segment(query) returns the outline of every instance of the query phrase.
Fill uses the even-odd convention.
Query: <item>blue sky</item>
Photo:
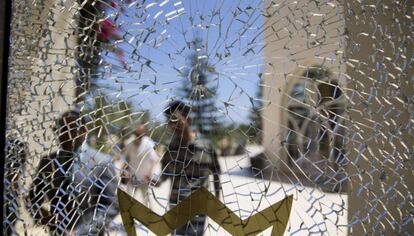
[[[121,27],[120,33],[124,38],[117,43],[125,51],[125,58],[130,68],[126,70],[116,66],[109,66],[119,64],[112,53],[107,54],[104,58],[109,65],[104,68],[106,76],[98,81],[101,87],[109,87],[108,93],[115,97],[125,99],[133,103],[137,110],[150,110],[152,118],[162,121],[162,110],[171,98],[178,98],[177,93],[178,88],[189,79],[181,77],[178,71],[186,66],[186,58],[190,52],[188,45],[196,33],[203,38],[204,52],[210,63],[214,65],[217,74],[211,77],[218,88],[217,105],[221,111],[226,122],[236,122],[247,123],[249,111],[251,105],[249,97],[255,97],[260,80],[258,74],[262,72],[262,51],[264,43],[261,32],[263,21],[261,14],[261,0],[215,0],[211,1],[201,0],[189,0],[183,1],[174,0],[146,1],[144,5],[132,1],[119,16],[115,22]],[[116,11],[107,11],[114,20]],[[225,109],[224,102],[232,104]]]

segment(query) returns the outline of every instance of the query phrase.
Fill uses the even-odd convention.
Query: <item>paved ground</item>
[[[309,235],[309,231],[321,236],[321,231],[325,235],[346,235],[347,214],[343,207],[346,202],[347,205],[347,197],[345,194],[331,193],[326,193],[313,188],[304,186],[298,183],[294,184],[288,181],[275,181],[276,177],[270,180],[255,177],[249,167],[250,165],[248,155],[241,155],[239,156],[223,157],[219,159],[223,170],[228,170],[221,177],[222,186],[224,190],[221,200],[231,209],[243,219],[247,218],[253,209],[262,210],[271,205],[281,200],[287,195],[293,195],[294,199],[293,206],[287,231],[284,235]],[[150,196],[151,208],[159,214],[164,214],[168,199],[170,183],[167,181],[159,187],[151,189],[150,194],[157,196],[158,202]],[[209,220],[207,228],[207,235],[229,235],[213,221]],[[28,228],[31,235],[46,235],[43,229],[32,226]],[[153,235],[144,228],[137,225],[138,235]],[[250,147],[249,150],[253,153],[261,152],[259,147]],[[121,218],[118,216],[114,224],[122,227]],[[125,235],[121,230],[109,233],[111,235]],[[261,235],[270,235],[270,228]],[[23,231],[23,225],[19,224],[19,231]],[[265,195],[262,194],[267,187],[268,189]],[[26,223],[31,225],[29,218]],[[23,217],[27,219],[27,214]]]

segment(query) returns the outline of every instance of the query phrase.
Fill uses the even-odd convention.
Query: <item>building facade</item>
[[[412,32],[413,2],[388,1],[283,1],[267,1],[266,9],[264,98],[267,102],[262,114],[264,126],[264,143],[267,159],[279,170],[309,180],[316,186],[335,191],[347,191],[348,233],[353,235],[376,234],[392,235],[396,233],[413,232],[412,209],[412,192],[406,183],[413,182],[411,158],[413,150],[412,122],[408,120],[413,116],[412,108],[413,86],[412,78],[414,70],[409,58],[413,56]]]

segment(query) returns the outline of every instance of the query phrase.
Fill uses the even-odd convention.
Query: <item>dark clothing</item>
[[[3,225],[4,234],[9,235],[16,234],[14,227],[15,223],[19,220],[21,220],[18,210],[19,207],[18,198],[20,194],[19,189],[19,178],[23,172],[26,155],[26,145],[22,142],[18,140],[6,138],[6,151],[4,181],[4,199],[3,212],[4,216]]]
[[[172,188],[170,196],[170,207],[173,207],[186,198],[194,191],[201,187],[209,188],[209,176],[213,174],[214,180],[214,185],[216,196],[219,195],[221,186],[220,184],[219,175],[221,171],[217,158],[217,156],[211,144],[204,140],[204,141],[199,140],[184,147],[171,145],[170,145],[167,152],[164,155],[162,159],[162,179],[171,178],[172,182]],[[190,221],[187,224],[176,230],[175,235],[202,235],[204,228],[206,216],[204,215],[197,215]]]
[[[42,158],[40,163],[30,191],[30,201],[31,205],[29,210],[33,217],[36,223],[47,225],[53,235],[61,235],[67,232],[76,232],[76,235],[103,235],[105,229],[108,225],[118,213],[118,203],[116,199],[116,191],[118,184],[118,180],[112,162],[112,157],[89,147],[90,146],[84,145],[79,152],[74,153],[61,150],[58,152]],[[41,205],[46,202],[50,202],[51,206],[50,211],[45,210]]]
[[[71,182],[72,176],[70,170],[73,163],[73,153],[61,150],[56,153],[52,153],[51,155],[42,157],[39,164],[36,175],[33,180],[29,195],[30,206],[29,210],[36,223],[46,225],[49,227],[51,234],[58,234],[60,235],[72,228],[76,216],[75,197],[69,193],[71,193]],[[50,202],[50,211],[48,211],[41,205],[48,201]]]

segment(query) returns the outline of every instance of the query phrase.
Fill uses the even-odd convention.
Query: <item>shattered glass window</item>
[[[413,176],[414,69],[413,62],[414,3],[410,1],[232,0],[21,0],[12,2],[9,63],[4,181],[3,230],[6,235],[335,235],[410,235],[414,233]]]

